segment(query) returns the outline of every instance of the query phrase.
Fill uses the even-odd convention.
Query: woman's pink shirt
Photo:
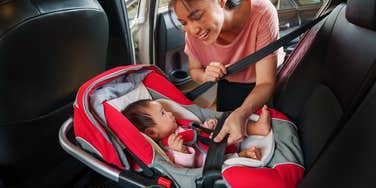
[[[264,47],[270,43],[278,39],[279,35],[279,27],[277,11],[273,5],[269,0],[251,0],[251,11],[249,20],[233,41],[229,44],[223,45],[216,43],[209,45],[204,44],[202,41],[194,37],[195,36],[186,35],[186,41],[185,52],[189,57],[194,59],[201,63],[205,67],[212,62],[219,62],[225,65],[232,64],[247,56]],[[248,68],[225,79],[233,82],[248,83],[255,82],[255,63]],[[277,56],[278,64],[283,63],[284,53],[281,47],[280,49],[264,58],[268,59]]]

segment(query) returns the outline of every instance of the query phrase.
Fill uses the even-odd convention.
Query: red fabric
[[[284,164],[274,167],[274,169],[275,169],[286,184],[286,187],[297,187],[298,183],[302,181],[304,174],[304,170],[302,167],[292,164]]]
[[[186,105],[192,105],[193,103],[185,96],[170,82],[163,76],[160,74],[154,73],[150,73],[143,81],[144,85],[148,88],[150,88],[156,91],[170,99],[181,104]]]
[[[83,139],[90,143],[101,155],[104,160],[105,161],[118,167],[123,170],[125,168],[122,166],[120,161],[116,154],[116,152],[112,144],[105,139],[105,138],[97,129],[93,124],[91,124],[86,115],[81,110],[76,107],[74,109],[74,128],[75,136]]]
[[[192,121],[192,120],[179,119],[177,120],[176,121],[179,126],[181,126],[185,128],[188,128],[192,125],[190,125]]]
[[[152,163],[154,155],[154,151],[151,145],[131,122],[120,112],[108,103],[103,103],[104,111],[108,125],[111,129],[119,138],[126,147],[131,151],[142,161],[147,165],[153,164]]]
[[[172,183],[172,181],[164,177],[159,177],[157,181],[157,184],[162,186],[166,188],[170,188]]]
[[[241,166],[236,166],[225,169],[222,174],[226,181],[230,184],[232,188],[245,188],[249,187],[266,188],[293,188],[297,187],[298,183],[303,179],[304,169],[299,166],[292,164],[282,164],[284,165],[279,165],[273,169],[274,168],[256,168]]]

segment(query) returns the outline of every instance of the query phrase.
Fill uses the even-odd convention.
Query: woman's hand
[[[223,140],[226,135],[229,134],[229,137],[226,144],[230,145],[241,142],[243,140],[244,130],[244,126],[246,118],[240,113],[238,109],[231,113],[225,121],[225,122],[222,128],[218,134],[214,139],[215,142],[219,142]]]
[[[217,81],[221,78],[227,73],[226,68],[224,65],[218,62],[211,62],[205,69],[203,77],[203,82],[213,82]]]
[[[168,138],[168,144],[169,148],[175,151],[183,153],[188,153],[188,150],[186,146],[184,145],[183,144],[183,140],[181,135],[173,134],[171,134]]]
[[[277,57],[270,59],[262,60],[256,63],[256,86],[252,91],[246,98],[240,107],[233,111],[230,115],[225,121],[224,125],[220,132],[214,139],[215,142],[220,142],[227,134],[231,134],[230,135],[227,142],[229,145],[232,144],[241,142],[243,140],[244,130],[244,124],[248,116],[264,105],[269,100],[273,93],[275,84],[276,67],[277,61]]]

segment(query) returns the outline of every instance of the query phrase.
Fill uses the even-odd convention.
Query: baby
[[[186,167],[198,167],[202,166],[205,158],[204,154],[201,152],[197,152],[197,148],[185,145],[182,136],[177,133],[184,131],[184,128],[178,124],[174,114],[166,110],[161,102],[150,100],[141,100],[132,103],[125,109],[122,112],[138,129],[159,143],[163,139],[167,140],[168,149],[170,153],[169,157],[178,165]],[[263,106],[259,120],[255,122],[251,120],[247,122],[246,127],[247,135],[257,135],[264,136],[268,135],[271,129],[270,124],[270,114],[266,106]],[[245,157],[260,160],[261,158],[261,149],[253,146],[239,152],[240,153],[226,154],[227,158],[232,157]],[[217,119],[207,119],[201,126],[205,128],[213,130],[217,123]]]

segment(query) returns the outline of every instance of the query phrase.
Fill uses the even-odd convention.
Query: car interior
[[[72,116],[76,91],[86,81],[110,68],[137,63],[137,54],[139,49],[134,46],[125,1],[105,0],[0,0],[0,97],[0,187],[112,187],[123,186],[104,177],[65,152],[59,144],[58,132],[63,123]],[[300,139],[304,154],[305,177],[298,187],[304,188],[325,187],[373,187],[373,170],[376,166],[376,140],[373,136],[376,123],[376,0],[339,0],[331,2],[332,12],[321,25],[315,27],[301,38],[280,68],[277,76],[278,84],[269,105],[288,116],[298,127]],[[184,51],[184,33],[176,29],[167,12],[148,19],[156,20],[152,38],[151,48],[156,49],[148,59],[166,74],[170,81],[179,88],[190,81]]]

